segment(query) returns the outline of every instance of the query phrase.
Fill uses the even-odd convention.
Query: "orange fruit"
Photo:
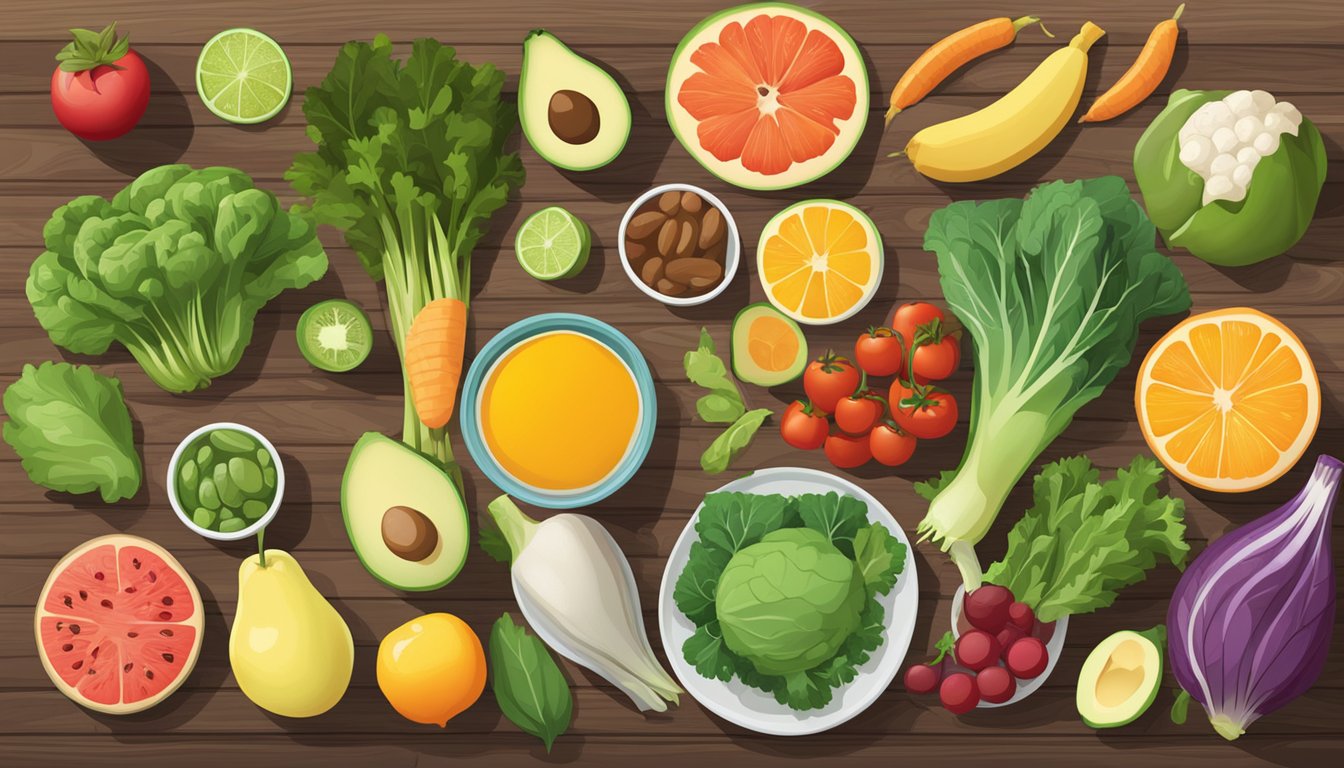
[[[770,302],[784,314],[804,324],[832,324],[852,316],[871,300],[881,280],[883,265],[882,244],[876,227],[868,216],[853,206],[836,200],[807,200],[795,204],[778,213],[763,229],[757,251],[758,274]]]
[[[1232,308],[1191,316],[1169,331],[1147,354],[1138,375],[1135,399],[1139,423],[1149,447],[1172,473],[1191,485],[1212,491],[1241,492],[1263,487],[1286,473],[1305,452],[1318,427],[1321,403],[1319,382],[1312,362],[1300,339],[1277,319],[1251,308]]]
[[[480,640],[470,627],[458,617],[445,613],[430,613],[405,623],[385,636],[380,644],[376,665],[377,682],[385,697],[401,715],[414,722],[444,726],[448,720],[470,707],[483,692],[486,679],[486,658]]]

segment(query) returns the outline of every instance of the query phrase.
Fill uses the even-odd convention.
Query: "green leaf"
[[[745,408],[741,401],[721,392],[712,392],[699,398],[696,404],[697,413],[704,422],[711,423],[733,423],[745,413]]]
[[[99,491],[105,503],[135,496],[141,481],[141,462],[135,450],[132,425],[118,379],[98,375],[90,367],[48,362],[38,367],[25,364],[21,376],[4,391],[3,404],[9,419],[3,428],[3,437],[21,458],[23,468],[33,482],[53,490],[77,493]]]
[[[887,594],[895,584],[897,576],[903,571],[906,555],[906,547],[881,523],[873,523],[858,529],[854,539],[854,558],[859,567],[870,594]]]
[[[860,528],[868,524],[867,505],[860,500],[848,495],[831,492],[826,494],[805,494],[797,497],[798,513],[805,526],[826,535],[841,552],[853,560],[855,549],[855,537]]]
[[[493,676],[492,689],[503,714],[520,729],[541,739],[549,753],[555,739],[566,731],[571,723],[573,702],[569,686],[560,669],[542,642],[514,623],[506,612],[494,623],[489,640],[490,668]]]
[[[512,563],[512,551],[508,541],[491,516],[485,515],[478,525],[478,543],[482,551],[494,560],[508,565]]]
[[[915,482],[913,486],[914,491],[922,498],[930,502],[954,479],[957,473],[952,470],[944,470],[936,477],[925,481]]]
[[[792,502],[788,497],[775,494],[768,495],[733,492],[717,492],[706,495],[697,517],[696,531],[701,542],[707,547],[717,548],[730,555],[745,547],[758,542],[765,534],[797,523]]]
[[[1190,548],[1184,540],[1183,501],[1158,494],[1157,486],[1164,472],[1154,460],[1139,455],[1113,478],[1101,484],[1098,472],[1086,457],[1067,458],[1045,466],[1033,481],[1034,504],[1008,534],[1008,548],[1004,559],[990,566],[985,575],[986,580],[1009,588],[1017,598],[1031,606],[1039,620],[1049,623],[1065,615],[1085,613],[1111,605],[1120,589],[1138,582],[1163,558],[1177,566],[1183,565]]]
[[[715,618],[715,598],[718,580],[731,558],[732,552],[720,546],[712,546],[698,540],[692,544],[686,566],[676,581],[673,594],[674,601],[680,611],[699,626]]]
[[[1187,719],[1189,704],[1192,698],[1189,693],[1184,690],[1180,690],[1175,699],[1171,708],[1170,715],[1171,720],[1174,724],[1183,725]]]
[[[702,327],[698,347],[686,353],[683,362],[684,369],[688,379],[693,383],[734,401],[744,408],[741,394],[722,359],[717,356],[714,343],[707,330]]]
[[[698,626],[696,631],[682,646],[683,655],[687,662],[693,665],[697,672],[708,679],[715,679],[726,682],[732,679],[736,671],[743,665],[750,664],[730,651],[723,642],[721,632],[717,621],[712,620]]]
[[[700,463],[703,470],[711,475],[725,471],[736,457],[748,446],[764,421],[772,412],[768,409],[756,409],[745,413],[717,438],[711,444],[702,454]]]

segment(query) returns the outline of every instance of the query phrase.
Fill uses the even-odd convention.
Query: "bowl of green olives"
[[[186,527],[207,538],[226,541],[244,539],[257,533],[273,519],[281,503],[285,485],[284,469],[279,453],[267,438],[252,428],[232,422],[217,422],[200,427],[185,437],[177,447],[169,461],[167,483],[171,507]]]

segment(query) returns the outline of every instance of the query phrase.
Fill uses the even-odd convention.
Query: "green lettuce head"
[[[114,341],[126,347],[153,381],[170,393],[197,390],[235,367],[252,336],[254,319],[260,308],[284,290],[305,287],[326,273],[328,259],[309,221],[282,208],[274,194],[256,188],[245,172],[221,166],[195,170],[185,165],[165,165],[146,172],[113,197],[81,196],[55,210],[43,231],[45,251],[33,262],[25,290],[38,320],[55,344],[79,354],[102,354]]]
[[[844,641],[858,629],[861,611],[867,598],[863,576],[855,562],[843,554],[826,535],[809,528],[785,528],[765,535],[760,541],[733,554],[717,585],[716,609],[726,647],[751,662],[761,674],[788,675],[810,669],[833,657]]]
[[[1285,253],[1303,236],[1311,220],[1325,179],[1327,159],[1320,131],[1288,102],[1277,102],[1265,91],[1205,91],[1177,90],[1135,146],[1134,172],[1149,215],[1170,247],[1179,247],[1212,264],[1241,267]]]

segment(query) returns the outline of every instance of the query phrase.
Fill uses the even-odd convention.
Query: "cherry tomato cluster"
[[[780,420],[781,436],[788,445],[804,450],[823,448],[828,459],[837,468],[852,469],[874,460],[886,466],[900,466],[912,457],[919,439],[939,439],[955,428],[958,412],[954,396],[932,384],[953,375],[960,363],[959,333],[936,306],[925,303],[908,303],[895,310],[887,326],[871,328],[856,340],[853,360],[830,352],[809,364],[802,378],[807,401],[794,401]],[[870,378],[896,377],[885,390],[870,383]]]
[[[985,585],[966,595],[963,605],[964,616],[971,626],[954,641],[950,632],[937,644],[940,654],[928,663],[913,665],[907,669],[904,680],[908,692],[927,695],[937,689],[942,707],[956,714],[963,714],[975,708],[980,702],[1001,703],[1008,701],[1016,692],[1018,681],[1039,677],[1048,666],[1049,656],[1045,641],[1053,631],[1053,624],[1038,624],[1031,608],[1024,603],[1016,601],[1011,591],[999,585]],[[950,650],[956,669],[947,669],[947,655]]]

